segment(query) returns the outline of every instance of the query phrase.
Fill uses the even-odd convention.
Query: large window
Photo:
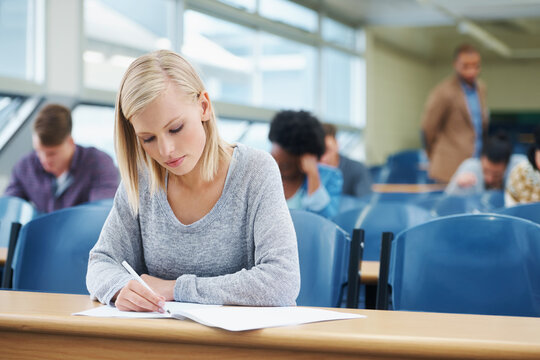
[[[350,140],[344,150],[358,148],[356,139],[365,123],[365,65],[358,47],[358,30],[294,2],[284,0],[84,0],[84,21],[85,39],[83,55],[84,63],[83,89],[88,90],[101,90],[100,94],[117,91],[120,79],[131,62],[140,55],[161,48],[170,49],[181,53],[196,67],[206,86],[220,118],[218,122],[221,134],[229,142],[241,142],[269,150],[268,123],[274,112],[285,109],[313,111],[322,121],[345,125]],[[91,132],[81,129],[80,138]],[[95,145],[113,148],[111,143]],[[90,142],[94,136],[87,136]]]
[[[109,154],[116,162],[116,158],[114,148],[114,108],[110,106],[91,105],[81,104],[75,107],[72,112],[73,125],[72,134],[75,143],[85,146],[93,146]]]
[[[252,98],[254,90],[253,76],[254,72],[254,52],[256,36],[255,31],[245,27],[218,19],[193,11],[186,11],[184,18],[184,41],[182,52],[198,69],[202,76],[208,90],[213,99],[228,102],[243,104],[253,104]]]
[[[43,0],[0,0],[0,49],[2,49],[0,59],[0,76],[21,79],[39,83],[43,82],[43,70],[44,66],[43,45],[43,29],[44,5]]]
[[[145,53],[159,49],[172,49],[172,43],[174,23],[174,0],[84,0],[84,27],[86,38],[86,46],[83,53],[84,67],[84,87],[102,90],[117,90],[122,76],[129,65],[135,58]]]

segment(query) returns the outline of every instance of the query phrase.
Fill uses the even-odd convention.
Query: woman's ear
[[[206,91],[202,91],[199,97],[199,100],[201,108],[201,121],[206,121],[210,120],[212,110],[211,108],[211,104],[208,93]]]

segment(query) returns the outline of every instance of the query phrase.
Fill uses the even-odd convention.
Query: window
[[[217,0],[219,1],[227,4],[250,12],[254,12],[256,7],[256,0]]]
[[[172,31],[175,13],[173,0],[84,0],[84,23],[86,39],[86,47],[83,54],[84,70],[84,85],[89,88],[116,91],[124,72],[132,61],[142,54],[159,49],[172,49]]]
[[[105,152],[113,158],[116,164],[116,158],[114,148],[114,108],[110,106],[90,105],[80,104],[75,107],[72,112],[73,127],[72,134],[75,143],[84,146],[93,146]]]
[[[240,120],[225,118],[218,118],[217,120],[218,130],[221,137],[228,143],[233,144],[239,141],[239,140],[248,129],[249,125],[249,121]]]
[[[299,109],[314,110],[316,91],[315,77],[317,73],[316,49],[314,47],[295,42],[276,36],[263,33],[261,37],[262,53],[258,66],[260,70],[261,88],[256,104],[261,105],[279,110],[284,109]]]
[[[39,83],[43,82],[44,63],[43,48],[44,9],[43,0],[30,0],[24,1],[10,0],[8,1],[0,1],[0,46],[3,55],[0,58],[0,76],[22,79]]]
[[[240,104],[251,104],[254,84],[253,77],[254,67],[253,50],[255,46],[255,31],[245,27],[221,20],[193,11],[186,11],[184,25],[184,43],[182,49],[182,54],[196,65],[211,96],[215,100]]]
[[[32,97],[12,95],[0,95],[0,148],[1,150],[15,133],[35,110],[41,101],[41,98],[37,96]]]
[[[318,27],[318,16],[316,12],[310,9],[286,0],[260,0],[260,15],[278,21],[294,26],[309,32],[316,32]]]
[[[351,49],[355,49],[356,45],[356,41],[355,30],[348,26],[334,20],[330,18],[324,17],[322,23],[322,36],[324,40],[338,44]]]
[[[323,115],[324,121],[361,127],[365,125],[365,89],[364,70],[365,64],[363,60],[356,56],[352,56],[326,47],[323,51],[323,72],[324,76],[323,85]]]
[[[269,128],[270,123],[252,123],[242,137],[238,141],[249,146],[270,152],[271,144],[268,138]]]

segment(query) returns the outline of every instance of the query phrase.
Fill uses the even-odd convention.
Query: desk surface
[[[536,359],[540,358],[540,318],[527,318],[360,310],[340,309],[365,314],[368,318],[325,322],[236,333],[204,326],[193,322],[169,319],[120,319],[71,316],[71,313],[97,306],[88,296],[0,291],[0,349],[5,358],[31,359],[35,358],[48,359],[64,358],[81,359],[93,358],[126,359],[141,357],[161,360],[181,355],[185,358],[273,358],[280,357],[310,359],[333,358],[408,359]]]
[[[3,266],[5,263],[7,256],[7,248],[4,248],[0,247],[0,266]]]
[[[384,193],[418,193],[438,191],[444,190],[446,186],[445,184],[373,184],[371,189],[375,192]]]

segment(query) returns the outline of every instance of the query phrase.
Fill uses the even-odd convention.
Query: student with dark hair
[[[445,191],[446,194],[468,194],[479,193],[488,190],[503,190],[506,182],[508,175],[513,168],[526,158],[522,155],[512,155],[512,145],[508,137],[505,133],[499,133],[486,139],[483,146],[480,158],[469,158],[462,163],[450,181]]]
[[[325,151],[324,129],[318,119],[306,111],[280,111],[272,120],[269,133],[269,139],[272,143],[271,153],[278,165],[280,170],[286,199],[290,209],[303,209],[314,212],[326,217],[331,217],[337,213],[342,190],[343,179],[340,171],[331,167],[317,163]]]
[[[365,165],[359,162],[349,158],[339,153],[339,145],[336,137],[337,129],[335,125],[324,122],[323,127],[325,134],[325,145],[326,149],[321,158],[321,163],[331,166],[335,168],[339,168],[343,176],[343,186],[342,193],[348,195],[359,197],[367,194],[371,192],[372,179],[369,171]]]
[[[540,202],[540,125],[534,131],[535,142],[530,147],[527,156],[529,161],[524,161],[519,164],[511,171],[505,194],[505,205],[509,206],[521,203]]]
[[[459,166],[466,159],[472,157],[479,157],[482,146],[482,141],[489,121],[486,103],[486,89],[482,82],[477,80],[480,70],[481,57],[478,51],[470,45],[464,44],[456,49],[454,55],[454,68],[455,74],[442,82],[431,92],[427,101],[422,121],[422,128],[426,150],[429,160],[429,177],[444,183],[448,182]]]
[[[75,144],[71,135],[72,123],[70,110],[62,105],[54,104],[48,104],[40,111],[34,123],[32,141],[35,150],[20,160],[14,167],[9,184],[3,195],[20,197],[34,204],[38,211],[45,213],[91,201],[114,197],[119,181],[118,171],[115,166],[112,159],[105,153],[93,147],[83,147]]]

